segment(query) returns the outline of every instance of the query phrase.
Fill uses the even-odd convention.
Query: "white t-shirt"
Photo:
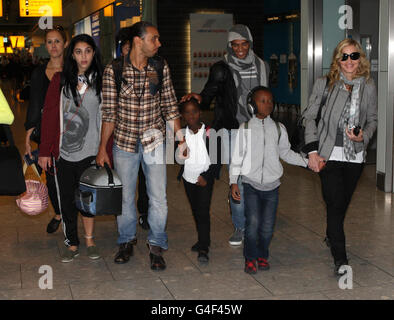
[[[203,123],[202,126],[195,135],[187,126],[186,131],[185,139],[189,150],[189,158],[185,160],[184,167],[183,177],[187,182],[195,184],[202,173],[208,170],[211,163],[206,146],[204,136],[205,129],[205,125]]]

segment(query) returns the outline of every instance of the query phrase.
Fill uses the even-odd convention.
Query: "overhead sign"
[[[43,16],[62,17],[62,0],[19,0],[20,17],[39,17]]]
[[[12,55],[13,51],[12,48],[8,47],[0,47],[0,54],[5,53],[11,53]]]
[[[10,39],[12,48],[24,48],[25,46],[25,41],[24,36],[11,36],[9,37]]]
[[[233,14],[194,14],[194,13],[190,15],[190,46],[191,76],[191,88],[192,92],[201,92],[208,79],[210,68],[213,64],[220,60],[223,60],[223,57],[226,53],[228,31],[233,25]]]
[[[91,17],[91,34],[97,46],[100,47],[100,23],[99,19],[100,15],[99,12],[92,14]]]

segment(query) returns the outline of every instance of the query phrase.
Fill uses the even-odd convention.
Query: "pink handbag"
[[[47,186],[40,181],[34,180],[26,180],[26,192],[20,197],[16,200],[17,205],[20,209],[20,210],[29,215],[37,215],[46,210],[48,206],[48,191]],[[25,162],[24,167],[24,173],[26,172],[27,166]],[[33,164],[34,172],[40,177]]]

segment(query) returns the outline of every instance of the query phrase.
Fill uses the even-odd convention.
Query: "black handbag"
[[[30,140],[34,141],[35,142],[39,145],[40,143],[41,126],[41,125],[41,116],[39,121],[36,126],[33,130],[30,136]]]
[[[292,150],[298,153],[303,152],[303,148],[305,147],[305,136],[304,115],[303,117],[304,113],[307,109],[305,109],[303,113],[298,117],[296,126],[294,130],[290,141],[291,147]],[[327,99],[328,94],[328,90],[329,82],[327,77],[326,79],[326,83],[325,87],[320,104],[317,116],[315,120],[316,125],[317,127],[320,120],[322,108],[325,104]]]
[[[4,131],[7,137],[8,143],[0,146],[0,195],[4,195],[13,196],[20,195],[26,191],[26,187],[25,180],[23,172],[22,161],[20,154],[16,146],[15,146],[10,127],[7,125],[0,125],[0,129]]]
[[[40,125],[37,125],[32,132],[30,136],[30,140],[31,140],[37,143],[38,144],[40,144]]]

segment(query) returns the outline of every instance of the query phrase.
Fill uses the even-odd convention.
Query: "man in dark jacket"
[[[232,27],[228,34],[227,54],[225,55],[223,60],[216,63],[211,67],[208,81],[200,94],[191,93],[183,97],[182,102],[193,97],[199,101],[202,109],[209,109],[212,100],[216,98],[214,110],[214,119],[212,123],[212,128],[216,130],[225,129],[229,130],[229,136],[231,137],[230,129],[238,129],[240,124],[251,119],[246,101],[249,92],[256,86],[268,86],[269,73],[268,64],[259,58],[253,51],[253,39],[250,31],[247,26],[238,24]],[[231,196],[229,198],[231,209],[233,223],[235,230],[229,241],[230,245],[242,245],[245,224],[243,194],[243,188],[240,179],[238,183],[241,194],[241,199],[240,203],[235,203]],[[228,144],[224,140],[225,146],[230,146],[228,151],[231,158],[231,139]]]

